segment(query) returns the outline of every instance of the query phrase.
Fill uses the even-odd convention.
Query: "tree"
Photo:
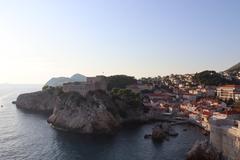
[[[125,88],[129,85],[136,84],[137,82],[137,81],[134,77],[123,75],[117,75],[113,76],[107,77],[108,86],[108,90],[110,90],[110,91],[114,88],[124,89]]]
[[[47,85],[45,85],[42,87],[42,91],[47,91],[45,90],[51,89],[51,87]]]
[[[231,98],[227,101],[227,105],[233,105],[234,104],[234,100]]]
[[[230,81],[226,79],[220,74],[215,71],[202,71],[204,72],[197,73],[194,75],[193,80],[199,84],[208,85],[213,85],[217,86],[220,85],[232,83]]]
[[[111,91],[111,95],[115,98],[119,98],[124,101],[128,104],[133,106],[137,106],[136,107],[141,105],[141,100],[140,95],[132,92],[131,90],[127,89],[118,89],[116,88]]]

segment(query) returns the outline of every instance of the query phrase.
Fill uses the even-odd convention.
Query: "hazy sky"
[[[0,0],[0,83],[44,83],[53,76],[70,76],[75,73],[79,73],[90,76],[102,74],[110,75],[115,74],[126,74],[133,75],[137,77],[148,76],[164,75],[172,73],[193,73],[208,69],[221,71],[240,61],[240,0]]]

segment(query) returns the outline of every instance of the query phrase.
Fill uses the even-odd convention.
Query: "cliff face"
[[[153,115],[151,111],[147,113],[144,112],[144,106],[133,106],[129,104],[121,98],[111,96],[103,91],[98,91],[90,92],[84,97],[77,93],[73,92],[65,93],[60,90],[62,89],[52,89],[50,90],[20,95],[17,100],[16,104],[18,108],[39,111],[53,111],[51,116],[49,117],[48,122],[55,127],[63,129],[68,131],[72,131],[85,134],[109,134],[113,133],[119,128],[121,124],[125,123],[134,122],[145,122],[151,119],[153,119]],[[154,114],[154,117],[160,117],[159,114]]]
[[[29,93],[20,95],[17,99],[16,104],[17,108],[29,110],[36,111],[48,112],[52,112],[55,105],[55,98],[54,94],[52,94],[48,92],[44,91],[46,92],[38,91],[40,92]]]
[[[108,111],[109,105],[112,105],[110,100],[105,94],[104,97],[99,97],[100,94],[91,94],[93,95],[88,94],[87,97],[83,97],[76,93],[64,93],[56,98],[56,106],[54,109],[53,114],[49,117],[48,122],[54,126],[60,128],[76,132],[89,134],[92,133],[100,134],[103,133],[113,133],[120,125],[120,124],[116,117],[114,117],[112,113]]]

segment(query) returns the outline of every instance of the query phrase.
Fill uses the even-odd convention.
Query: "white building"
[[[217,95],[220,99],[227,100],[231,99],[236,100],[240,100],[240,85],[223,85],[225,86],[221,86],[217,88]]]

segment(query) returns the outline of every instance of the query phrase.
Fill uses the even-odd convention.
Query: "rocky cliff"
[[[17,108],[29,110],[34,111],[51,112],[52,112],[55,105],[55,98],[56,98],[55,94],[52,93],[48,91],[38,91],[40,92],[29,93],[20,95],[17,99],[16,104]]]
[[[78,93],[64,93],[57,97],[56,102],[56,106],[54,109],[53,114],[49,117],[48,122],[58,128],[62,128],[63,129],[81,133],[112,133],[118,128],[120,124],[116,117],[108,110],[110,105],[114,105],[110,99],[105,95],[99,93],[89,94],[85,97],[80,96]]]
[[[123,123],[138,122],[146,122],[146,121],[161,117],[160,113],[156,114],[157,112],[150,111],[146,111],[142,105],[137,106],[130,104],[126,101],[119,97],[115,97],[103,91],[98,91],[90,92],[84,97],[79,94],[74,92],[66,93],[62,92],[61,89],[53,89],[38,92],[20,95],[17,99],[16,103],[17,107],[30,110],[43,111],[53,111],[51,116],[49,117],[48,122],[55,127],[70,131],[87,134],[110,134],[115,132]]]

